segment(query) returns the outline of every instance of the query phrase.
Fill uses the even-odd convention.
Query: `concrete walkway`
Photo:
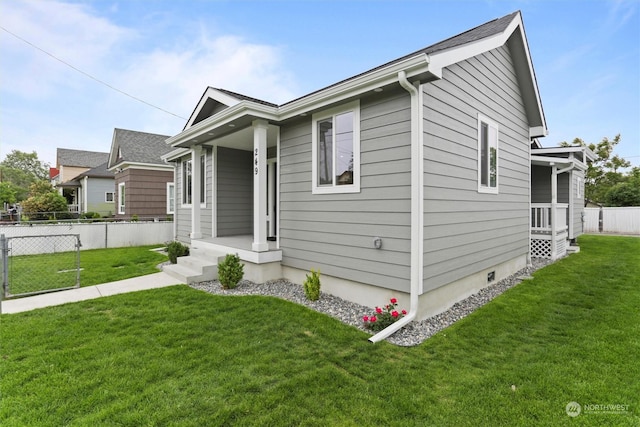
[[[23,312],[41,308],[109,296],[118,294],[170,286],[183,283],[164,272],[151,274],[109,283],[50,293],[4,301],[0,302],[0,313],[6,314]]]

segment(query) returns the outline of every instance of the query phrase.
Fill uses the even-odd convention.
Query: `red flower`
[[[396,304],[397,303],[397,299],[395,298],[391,298],[390,301],[392,304]]]
[[[376,307],[376,313],[381,314],[383,311],[380,307]]]
[[[408,314],[407,313],[407,312],[404,308],[402,311],[403,316],[404,315]]]
[[[370,318],[370,322],[373,323],[377,321],[377,320],[376,316],[371,316]]]
[[[369,321],[369,317],[365,315],[363,318],[364,323],[365,322],[368,322]]]
[[[393,316],[391,317],[397,318],[399,315],[398,311],[394,311],[396,310],[392,311],[391,315]]]

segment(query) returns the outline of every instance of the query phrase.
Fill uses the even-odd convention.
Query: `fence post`
[[[8,295],[8,251],[9,253],[8,246],[8,241],[4,234],[0,234],[0,250],[2,258],[2,288],[4,296],[7,297]]]

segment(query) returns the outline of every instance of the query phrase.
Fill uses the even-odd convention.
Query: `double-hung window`
[[[498,158],[499,154],[498,139],[498,127],[497,123],[481,115],[478,115],[478,192],[498,194]]]
[[[312,190],[313,194],[334,193],[352,193],[360,191],[360,112],[359,101],[355,101],[330,110],[313,115],[312,124]]]
[[[173,182],[169,182],[165,185],[167,185],[167,214],[174,214],[175,212],[175,186]]]
[[[182,205],[192,205],[192,162],[190,157],[189,159],[182,161]]]
[[[125,183],[119,183],[118,186],[118,213],[121,214],[125,214]]]

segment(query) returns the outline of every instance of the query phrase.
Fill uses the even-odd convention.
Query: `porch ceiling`
[[[246,127],[219,137],[215,137],[215,135],[207,135],[210,139],[205,140],[203,137],[203,145],[224,147],[229,148],[249,151],[253,150],[253,127]],[[275,147],[277,144],[278,130],[278,126],[269,125],[267,133],[267,147]]]

